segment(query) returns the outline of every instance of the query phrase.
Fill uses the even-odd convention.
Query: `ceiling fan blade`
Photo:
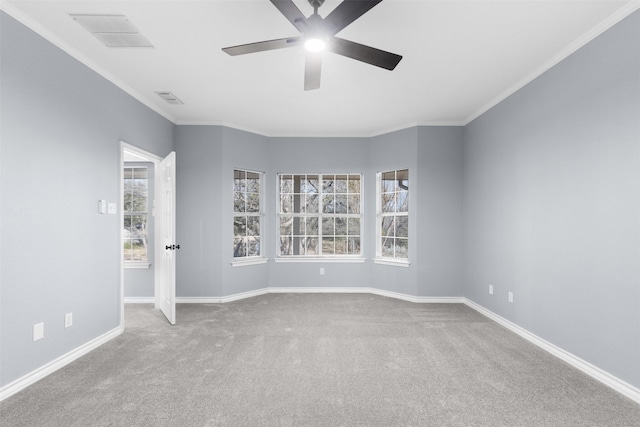
[[[393,70],[401,60],[402,56],[364,45],[336,37],[332,37],[328,46],[328,50],[337,54],[389,70]]]
[[[264,41],[246,44],[223,48],[222,50],[228,54],[234,56],[277,49],[278,49],[296,46],[301,43],[301,37],[294,37],[290,38],[286,38]]]
[[[303,32],[306,28],[306,18],[298,8],[293,2],[292,0],[271,0],[272,4],[297,28],[299,32]]]
[[[318,53],[307,53],[305,60],[305,70],[304,89],[305,91],[319,89],[320,85],[321,69],[321,63],[322,55]]]
[[[330,23],[332,27],[332,35],[337,33],[353,22],[365,13],[382,1],[383,0],[345,0],[336,7],[329,15],[324,18],[324,21]]]

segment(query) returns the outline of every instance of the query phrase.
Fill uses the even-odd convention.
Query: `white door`
[[[168,156],[159,163],[156,184],[155,207],[155,219],[158,232],[156,236],[156,248],[155,277],[156,283],[155,306],[161,310],[171,324],[175,324],[175,276],[176,252],[179,248],[175,241],[175,197],[176,157],[175,152],[171,152]]]

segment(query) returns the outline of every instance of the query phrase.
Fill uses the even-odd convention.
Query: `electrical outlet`
[[[514,301],[513,292],[509,291],[508,294],[508,301],[509,303],[513,303]]]
[[[72,326],[73,323],[72,312],[65,314],[64,321],[64,327],[67,328],[71,326]]]
[[[41,323],[35,324],[33,326],[33,341],[37,341],[44,338],[44,324],[42,321]]]
[[[494,292],[493,285],[490,284],[489,287],[489,294],[492,295],[493,295]]]
[[[324,275],[325,274],[325,270],[324,268],[320,268],[320,275]]]

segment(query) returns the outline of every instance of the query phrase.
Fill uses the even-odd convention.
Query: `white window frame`
[[[358,263],[365,262],[364,254],[365,242],[365,237],[363,231],[365,230],[364,217],[364,174],[359,172],[333,172],[313,173],[309,172],[297,173],[287,173],[276,173],[276,253],[275,262],[347,262]],[[318,250],[319,254],[308,255],[304,254],[292,255],[281,255],[281,216],[318,217]],[[355,214],[351,213],[329,214],[322,212],[322,185],[323,177],[337,175],[358,176],[360,181],[359,204],[359,213]],[[318,195],[319,199],[318,209],[318,213],[299,213],[294,215],[293,212],[283,213],[281,203],[281,184],[283,176],[318,176],[320,182]],[[325,217],[337,217],[358,218],[360,223],[360,228],[358,236],[360,240],[360,250],[358,254],[322,254],[322,218]]]
[[[265,247],[264,241],[265,221],[265,181],[265,172],[239,167],[234,167],[232,173],[233,173],[232,186],[232,221],[236,217],[241,216],[248,217],[255,217],[259,218],[259,255],[249,255],[237,256],[232,254],[233,259],[231,263],[233,267],[260,264],[265,264],[268,260],[264,255]],[[235,177],[236,171],[255,174],[259,174],[259,212],[236,212],[235,207]],[[235,229],[232,229],[232,241],[236,240]]]
[[[152,214],[153,206],[152,208],[153,197],[149,193],[149,184],[150,180],[149,175],[149,168],[138,164],[130,165],[125,162],[123,168],[123,187],[122,192],[124,197],[124,182],[126,181],[125,170],[140,169],[146,169],[147,190],[146,203],[147,207],[146,211],[142,212],[128,211],[124,211],[124,198],[122,201],[122,222],[121,226],[124,227],[124,219],[128,216],[146,216],[147,232],[148,233],[148,227]],[[125,251],[123,247],[123,267],[129,269],[148,269],[152,262],[149,245],[147,246],[146,259],[144,260],[128,260],[124,259]],[[147,245],[149,241],[148,235],[147,236]],[[124,244],[124,239],[123,237],[122,244]]]
[[[396,174],[402,171],[407,171],[407,181],[410,182],[409,178],[410,174],[409,168],[397,169],[384,171],[376,173],[376,256],[373,263],[405,267],[410,265],[409,251],[410,235],[407,231],[407,256],[403,257],[391,256],[385,256],[382,249],[385,236],[382,235],[382,226],[383,218],[390,218],[407,217],[407,230],[411,228],[410,222],[411,200],[411,194],[409,189],[406,189],[408,205],[407,211],[385,212],[382,211],[382,178],[383,174],[392,173]],[[395,194],[401,193],[396,186]],[[396,246],[394,242],[394,253]]]

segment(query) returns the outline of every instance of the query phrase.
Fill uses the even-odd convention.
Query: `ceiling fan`
[[[402,56],[340,38],[335,35],[383,0],[345,0],[324,18],[320,17],[317,10],[326,0],[308,0],[315,12],[306,18],[292,0],[270,0],[273,5],[291,22],[302,35],[294,37],[264,41],[223,48],[224,52],[233,56],[297,46],[304,44],[306,48],[304,90],[312,90],[320,88],[321,62],[320,52],[325,49],[334,53],[389,70],[393,70],[401,60]]]

